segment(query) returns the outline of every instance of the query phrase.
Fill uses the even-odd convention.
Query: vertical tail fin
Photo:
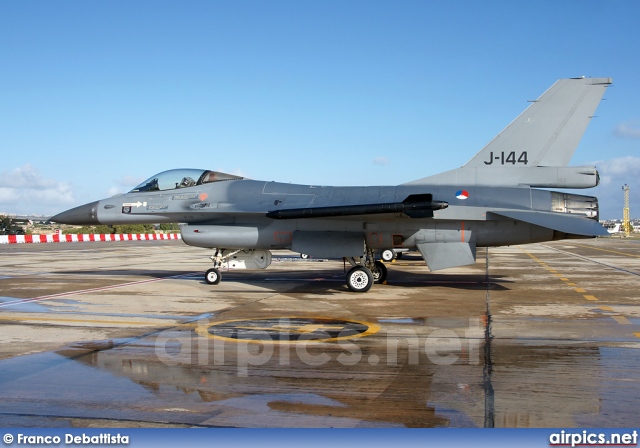
[[[465,166],[470,167],[482,167],[493,163],[512,164],[512,160],[503,162],[513,152],[515,152],[516,166],[553,166],[558,167],[567,166],[577,147],[606,89],[612,82],[611,78],[573,78],[559,80],[552,86],[470,160]]]
[[[407,184],[452,184],[509,186],[525,186],[555,188],[589,188],[598,184],[599,177],[595,167],[567,167],[606,89],[612,82],[612,78],[571,78],[559,80],[553,85],[469,161],[463,167],[417,180]]]

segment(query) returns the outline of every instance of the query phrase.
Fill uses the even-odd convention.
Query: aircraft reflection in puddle
[[[118,377],[125,377],[152,392],[156,399],[148,404],[157,407],[199,412],[207,419],[198,424],[238,426],[401,426],[405,427],[486,426],[489,417],[499,427],[515,427],[576,426],[575,416],[592,415],[597,420],[602,396],[599,389],[601,373],[600,349],[592,346],[536,346],[492,343],[492,416],[488,416],[486,366],[461,362],[446,366],[435,365],[421,358],[418,365],[408,364],[406,353],[399,355],[398,365],[390,366],[385,363],[386,354],[367,348],[363,360],[374,353],[382,360],[376,367],[364,362],[349,366],[332,362],[319,366],[309,366],[292,357],[287,367],[279,363],[281,347],[276,347],[272,361],[250,369],[248,377],[239,377],[234,365],[197,365],[188,363],[168,365],[156,357],[151,346],[129,344],[101,350],[81,345],[58,353]],[[331,352],[326,343],[321,350]]]

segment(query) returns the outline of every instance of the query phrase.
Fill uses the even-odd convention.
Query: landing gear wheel
[[[390,249],[388,249],[381,252],[381,259],[386,262],[388,262],[392,261],[395,257],[396,256],[394,251]]]
[[[372,272],[373,281],[376,283],[384,283],[387,277],[387,269],[383,262],[377,261],[375,263],[374,269],[370,272]]]
[[[308,259],[309,257],[309,255],[307,254],[300,254],[300,257],[303,259]]]
[[[205,274],[205,279],[206,283],[210,284],[215,285],[219,283],[221,279],[221,275],[219,270],[216,268],[212,268],[208,270],[207,270]]]
[[[373,277],[371,271],[365,267],[361,266],[354,266],[347,274],[347,284],[349,288],[352,292],[367,292],[371,287],[373,283]]]

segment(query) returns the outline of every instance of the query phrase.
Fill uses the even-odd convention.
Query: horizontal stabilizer
[[[524,222],[547,228],[568,234],[583,236],[601,236],[608,235],[607,231],[599,222],[592,219],[586,218],[582,215],[574,215],[562,213],[547,212],[520,210],[507,210],[505,211],[495,211],[489,212],[492,214]]]
[[[412,217],[418,217],[415,213],[420,211],[420,217],[426,217],[433,216],[433,210],[439,210],[448,207],[448,203],[441,201],[432,201],[432,194],[425,194],[423,195],[411,195],[402,202],[337,206],[300,208],[269,211],[266,216],[273,219],[287,219],[318,218],[348,216],[394,213],[404,213]]]
[[[473,264],[475,263],[476,248],[475,243],[457,242],[439,243],[418,243],[417,247],[423,258],[431,271]]]

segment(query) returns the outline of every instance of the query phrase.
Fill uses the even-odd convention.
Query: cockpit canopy
[[[242,177],[214,171],[197,169],[175,169],[162,172],[151,177],[140,184],[130,191],[130,193],[153,191],[160,191],[178,189],[220,181],[235,180],[242,180]]]

